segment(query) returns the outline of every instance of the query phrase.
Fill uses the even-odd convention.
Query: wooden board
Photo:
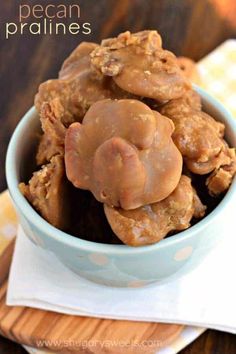
[[[172,343],[179,335],[183,329],[181,325],[115,320],[101,319],[77,316],[62,315],[58,313],[23,307],[10,307],[6,305],[7,280],[14,247],[14,239],[7,242],[1,250],[0,259],[0,334],[16,342],[30,346],[65,354],[70,353],[90,353],[94,354],[113,353],[155,353],[160,349]],[[9,197],[5,193],[0,196],[1,206],[2,208],[4,203],[4,215],[1,215],[1,220],[10,216],[11,222],[16,224],[17,220],[12,207]]]

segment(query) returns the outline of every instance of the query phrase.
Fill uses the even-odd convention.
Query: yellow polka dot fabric
[[[198,63],[198,67],[201,77],[201,87],[221,102],[231,113],[236,118],[236,40],[231,39],[225,42],[208,55]]]
[[[198,67],[201,77],[201,87],[207,91],[218,100],[222,102],[225,107],[236,117],[236,40],[228,40],[222,44],[198,63]],[[9,242],[16,234],[17,218],[8,193],[9,192],[0,193],[0,253],[2,253]],[[159,354],[175,354],[197,338],[197,337],[206,330],[202,328],[188,326],[183,330],[178,339],[174,341],[171,345],[158,351]],[[33,354],[46,354],[47,352],[36,349],[25,347],[27,351]],[[98,262],[104,262],[104,259],[95,260]],[[186,256],[181,254],[179,257]]]
[[[0,194],[0,253],[1,255],[8,244],[9,244],[10,240],[16,236],[17,224],[17,217],[10,198],[9,193],[6,191]]]

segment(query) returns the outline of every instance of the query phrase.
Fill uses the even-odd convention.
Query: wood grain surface
[[[98,41],[103,37],[115,35],[121,31],[127,30],[136,31],[147,28],[156,29],[161,33],[165,47],[173,51],[178,55],[186,55],[198,60],[204,56],[226,39],[236,37],[236,0],[85,0],[59,0],[59,4],[81,4],[81,22],[91,22],[92,28],[92,34],[88,36],[82,35],[49,36],[15,35],[6,41],[4,34],[4,23],[9,22],[14,22],[18,20],[18,7],[21,1],[15,0],[2,1],[0,3],[0,121],[1,125],[0,134],[0,191],[6,188],[4,170],[5,154],[10,137],[17,123],[32,104],[39,83],[49,78],[56,77],[59,68],[63,60],[81,40]],[[201,353],[212,354],[234,354],[236,350],[236,336],[215,331],[208,331],[180,354],[197,354]],[[24,353],[24,350],[19,348],[4,339],[0,339],[0,353]],[[41,1],[33,0],[26,0],[22,3],[36,4],[40,3],[49,4],[55,2],[48,0]]]

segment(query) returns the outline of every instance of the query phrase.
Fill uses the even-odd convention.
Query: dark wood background
[[[18,22],[18,9],[21,1],[15,0],[2,0],[0,4],[0,138],[0,192],[6,188],[4,165],[7,146],[11,135],[16,125],[24,113],[32,106],[35,93],[40,82],[56,76],[62,62],[79,42],[84,40],[91,41],[98,41],[102,38],[113,35],[125,30],[138,31],[144,29],[156,29],[161,33],[165,47],[179,55],[186,55],[196,60],[200,59],[225,40],[236,36],[236,0],[80,0],[76,1],[24,0],[23,4],[81,4],[81,17],[80,22],[90,22],[92,26],[92,34],[88,36],[84,35],[52,36],[36,35],[15,35],[6,40],[4,30],[5,22]],[[232,354],[236,353],[236,339],[234,335],[209,330],[180,353],[185,354]],[[6,340],[0,338],[0,353],[26,353],[21,347]]]

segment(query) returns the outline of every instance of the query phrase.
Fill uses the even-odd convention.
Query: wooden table
[[[161,33],[165,47],[173,51],[178,55],[186,55],[198,60],[204,56],[226,39],[236,37],[236,0],[106,0],[89,0],[83,1],[69,0],[61,0],[59,4],[76,4],[80,3],[81,13],[80,23],[91,22],[92,35],[44,35],[14,34],[6,41],[4,31],[4,22],[19,22],[19,1],[13,0],[1,1],[0,10],[1,23],[0,58],[0,120],[1,124],[0,135],[1,148],[0,153],[0,192],[6,188],[4,169],[5,154],[10,137],[17,123],[32,104],[39,83],[49,78],[55,78],[63,60],[81,40],[98,41],[102,38],[113,35],[126,30],[136,31],[147,28],[156,29]],[[234,354],[236,350],[236,339],[234,335],[209,330],[187,348],[180,353],[185,354],[197,354],[201,353],[212,354],[218,353],[223,354]],[[21,347],[5,339],[0,338],[0,353],[25,353]],[[40,2],[36,0],[30,0],[31,6]],[[48,0],[41,3],[52,4],[56,2]],[[35,22],[32,18],[28,18],[26,22]]]

